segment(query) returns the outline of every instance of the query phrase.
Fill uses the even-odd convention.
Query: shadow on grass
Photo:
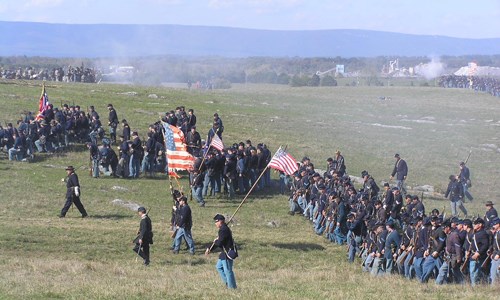
[[[94,219],[119,219],[130,218],[130,216],[128,215],[110,214],[108,215],[89,215],[89,218]]]
[[[276,247],[282,249],[294,250],[308,252],[308,251],[321,250],[325,250],[325,247],[324,247],[320,245],[309,243],[273,243],[275,244],[271,244],[271,246]],[[262,245],[265,246],[267,245]]]
[[[208,243],[205,243],[200,246],[200,249],[197,245],[197,253],[198,251],[198,250],[204,253],[205,249],[209,248],[212,246],[212,242]],[[245,247],[245,243],[236,241],[235,242],[237,246],[238,250],[246,248]],[[222,250],[221,249],[215,246],[212,248],[213,252],[214,253],[218,253]]]
[[[208,264],[209,262],[205,257],[203,253],[203,258],[199,258],[195,257],[199,254],[195,254],[195,256],[191,259],[182,259],[181,264],[182,265],[188,265],[192,266]]]

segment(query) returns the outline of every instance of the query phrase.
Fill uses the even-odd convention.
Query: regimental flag
[[[211,146],[216,149],[220,151],[222,151],[224,148],[223,142],[217,134],[214,134],[214,135],[211,142]]]
[[[44,117],[43,113],[47,110],[49,104],[49,100],[46,92],[45,85],[43,85],[42,90],[41,96],[39,102],[39,110],[37,115],[35,119],[37,121],[44,119]]]
[[[187,152],[187,148],[186,146],[183,132],[177,127],[164,122],[162,123],[164,130],[165,145],[167,157],[169,171],[182,170],[189,170],[193,169],[194,160],[195,160],[193,156]]]
[[[280,147],[275,154],[271,160],[268,165],[268,167],[279,170],[283,172],[287,175],[291,175],[295,173],[298,169],[298,166],[295,159],[288,153]]]

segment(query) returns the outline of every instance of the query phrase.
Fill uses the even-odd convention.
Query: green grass
[[[216,298],[245,299],[357,299],[361,298],[412,299],[420,298],[449,299],[460,297],[472,299],[492,299],[500,292],[499,288],[422,285],[396,277],[375,279],[361,272],[360,263],[348,264],[344,247],[335,246],[313,233],[310,224],[298,216],[287,216],[287,199],[273,192],[252,194],[236,217],[238,223],[232,227],[236,241],[241,245],[240,256],[234,266],[239,289],[235,291],[224,290],[214,267],[218,254],[205,257],[203,251],[218,233],[211,219],[217,213],[232,214],[241,200],[207,199],[207,208],[201,209],[192,203],[194,221],[193,234],[197,248],[195,257],[183,252],[176,256],[168,252],[171,242],[168,231],[171,202],[166,177],[130,181],[110,178],[91,179],[88,175],[86,150],[52,155],[40,155],[36,163],[9,162],[4,155],[0,155],[0,298],[35,299],[43,298],[164,299],[212,299]],[[159,114],[180,105],[195,109],[199,130],[205,136],[214,112],[219,112],[225,124],[224,140],[226,144],[251,139],[254,143],[265,142],[273,151],[281,144],[286,145],[294,157],[310,156],[318,168],[324,167],[326,159],[338,148],[344,153],[349,173],[355,175],[366,169],[379,181],[388,179],[394,162],[393,155],[398,152],[407,160],[410,170],[408,185],[430,184],[441,190],[447,186],[447,176],[458,171],[458,162],[465,158],[471,147],[473,152],[469,164],[472,172],[474,203],[465,203],[470,212],[484,214],[484,201],[499,199],[497,166],[500,162],[498,134],[499,99],[465,90],[402,86],[380,87],[294,88],[286,86],[262,85],[234,85],[231,90],[208,92],[122,85],[50,84],[47,88],[48,96],[56,105],[75,102],[84,108],[93,104],[104,119],[107,103],[113,103],[120,118],[125,118],[144,137],[147,125],[157,120]],[[152,251],[152,266],[143,268],[130,249],[140,221],[135,212],[111,203],[114,199],[136,202],[151,209],[155,239]],[[36,110],[41,86],[0,83],[0,121],[15,121],[23,109]],[[83,220],[76,209],[71,209],[65,219],[56,218],[64,202],[65,187],[61,180],[66,165],[76,166],[82,186],[82,200],[91,217]],[[450,210],[447,200],[425,199],[426,207]],[[113,186],[126,187],[127,191],[114,191]],[[391,101],[381,102],[379,96],[392,97]],[[124,92],[137,92],[136,96],[125,95]],[[154,93],[160,98],[147,98]],[[278,226],[267,226],[272,221]]]

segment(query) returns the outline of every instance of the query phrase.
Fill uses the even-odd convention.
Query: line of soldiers
[[[338,168],[338,161],[345,162],[342,156],[335,159],[328,159],[328,170],[322,175],[315,171],[314,166],[306,156],[302,161],[298,172],[294,174],[289,201],[291,215],[300,214],[312,222],[313,230],[317,235],[322,235],[333,243],[340,245],[348,244],[348,261],[354,262],[357,256],[361,258],[363,271],[368,272],[374,276],[398,274],[409,279],[415,278],[421,282],[427,282],[432,278],[437,284],[450,283],[464,283],[468,280],[473,285],[483,282],[499,284],[500,266],[500,220],[492,202],[486,202],[487,212],[483,218],[461,219],[455,217],[447,218],[436,209],[427,215],[423,201],[416,195],[404,195],[398,186],[391,188],[389,183],[384,183],[382,193],[374,179],[367,171],[362,171],[363,186],[357,191],[344,168]]]
[[[81,67],[68,66],[67,68],[59,67],[50,69],[42,68],[38,70],[31,66],[25,67],[24,69],[20,67],[16,69],[5,69],[0,67],[0,78],[7,79],[38,80],[62,82],[75,82],[96,83],[101,79],[102,75],[100,70],[92,68],[84,68],[83,63]]]
[[[449,88],[465,88],[472,89],[476,91],[480,91],[485,92],[497,97],[500,97],[500,80],[492,78],[473,76],[465,76],[449,75],[441,76],[438,81],[438,85],[442,87]]]

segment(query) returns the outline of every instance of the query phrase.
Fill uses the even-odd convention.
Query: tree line
[[[392,60],[399,59],[399,65],[408,67],[430,62],[432,58],[424,57],[400,57],[394,56],[364,57],[315,57],[311,58],[295,57],[258,57],[236,58],[214,57],[197,57],[170,55],[160,56],[134,57],[123,58],[109,57],[93,59],[89,58],[57,58],[20,56],[6,57],[0,57],[0,70],[6,70],[30,67],[47,69],[82,65],[100,70],[104,75],[111,65],[133,66],[136,71],[132,79],[133,83],[149,85],[157,85],[163,82],[193,82],[202,81],[223,82],[222,87],[227,88],[233,83],[258,83],[281,84],[295,86],[337,86],[337,79],[342,74],[335,74],[335,65],[344,65],[345,71],[352,77],[358,76],[375,78],[379,76],[381,68]],[[500,67],[500,54],[491,56],[444,56],[439,59],[451,70],[464,66],[474,60],[481,66]]]

